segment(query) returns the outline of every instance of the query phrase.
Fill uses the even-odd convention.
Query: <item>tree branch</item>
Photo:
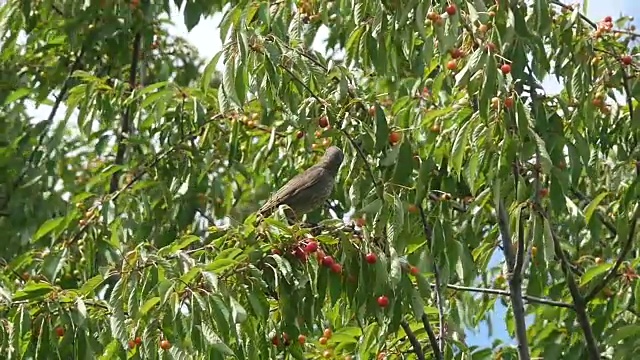
[[[415,335],[411,329],[407,321],[406,320],[402,320],[400,324],[403,329],[408,337],[409,341],[412,345],[415,355],[416,353],[416,358],[419,360],[425,360],[424,354],[421,346]]]
[[[563,252],[559,240],[552,228],[551,230],[551,234],[556,256],[560,258],[561,267],[565,275],[571,296],[574,302],[574,306],[579,324],[583,331],[587,345],[589,359],[594,360],[600,360],[600,355],[586,309],[586,301],[582,296],[576,283],[570,268],[569,269],[568,261]],[[546,215],[542,215],[543,219],[548,222]],[[549,228],[552,227],[548,223]]]
[[[439,316],[439,335],[438,347],[433,349],[436,359],[442,359],[442,355],[444,352],[444,306],[442,296],[442,287],[439,269],[434,259],[433,268],[435,280],[436,303]],[[422,204],[418,206],[424,233],[429,248],[432,249],[432,230],[428,224]]]
[[[429,321],[427,314],[423,313],[421,317],[422,322],[425,330],[426,331],[436,360],[442,360],[442,354],[439,350],[439,347],[437,339]]]
[[[515,277],[517,273],[520,286],[518,289],[518,294],[522,294],[521,288],[522,280],[522,271],[524,264],[524,255],[525,251],[524,234],[522,223],[522,213],[518,214],[518,220],[519,226],[518,233],[519,239],[515,256],[515,261],[512,272]],[[517,162],[514,162],[513,171],[516,193],[517,191],[519,171],[518,172],[519,166]],[[507,224],[505,229],[508,235],[508,217],[503,207],[503,213],[499,213],[499,219],[503,216],[502,220]],[[539,183],[536,186],[536,196],[539,196]],[[508,242],[512,243],[510,237]],[[501,235],[503,230],[501,226]],[[503,203],[499,204],[504,207]],[[504,238],[503,240],[503,246],[504,244]]]
[[[546,223],[544,225],[550,231],[556,257],[560,259],[561,268],[565,276],[568,287],[574,303],[574,309],[576,312],[577,319],[583,331],[587,347],[589,359],[594,360],[600,360],[600,355],[590,322],[586,309],[587,303],[581,293],[573,276],[569,261],[565,255],[559,240],[551,227],[549,216],[541,205],[539,193],[535,195],[534,202],[534,208]],[[534,180],[536,184],[536,188],[539,188],[540,178],[539,171],[534,171],[535,176]],[[536,152],[537,158],[540,154]]]
[[[126,152],[126,146],[125,141],[131,131],[131,115],[133,104],[129,104],[126,109],[122,117],[120,133],[119,133],[117,141],[117,150],[114,163],[117,166],[123,165]],[[136,88],[136,77],[138,66],[138,60],[140,56],[140,52],[142,36],[140,32],[135,33],[129,77],[130,93]],[[120,174],[122,173],[120,169],[113,173],[110,184],[109,193],[115,192],[118,188]]]
[[[524,309],[524,303],[522,295],[522,274],[521,270],[522,262],[515,259],[523,256],[524,248],[524,242],[518,244],[518,254],[513,254],[511,235],[509,231],[509,222],[508,217],[503,200],[499,198],[498,210],[498,224],[503,244],[503,250],[509,272],[508,277],[509,289],[514,316],[516,337],[518,344],[518,352],[520,360],[530,360],[530,353],[528,345],[526,330],[526,325]]]

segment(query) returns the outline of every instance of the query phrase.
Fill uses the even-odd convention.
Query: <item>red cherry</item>
[[[375,264],[377,261],[377,255],[374,253],[368,253],[365,257],[366,262],[370,264]]]
[[[504,75],[509,74],[511,71],[511,65],[507,64],[504,64],[501,66],[501,70]]]
[[[456,48],[452,50],[451,53],[453,59],[457,59],[463,56],[464,55],[462,51],[458,48]]]
[[[302,247],[298,246],[293,251],[293,255],[301,261],[306,263],[308,256],[304,249]]]
[[[141,338],[139,336],[135,338],[134,341],[136,345],[140,345],[142,342]]]
[[[604,19],[605,22],[612,22],[612,17],[610,16],[606,16]]]
[[[415,266],[411,266],[409,270],[411,275],[416,276],[419,274],[419,269]]]
[[[135,341],[131,340],[130,341],[129,339],[128,344],[129,349],[134,349],[136,345]]]
[[[300,345],[304,345],[306,341],[306,336],[302,334],[301,333],[298,337],[298,341]]]
[[[315,241],[310,241],[305,247],[305,249],[304,249],[306,253],[313,253],[317,251],[318,249],[318,243]]]
[[[457,61],[455,60],[450,60],[447,64],[447,69],[452,71],[456,69],[457,67]]]
[[[327,267],[332,267],[335,262],[333,258],[330,256],[324,256],[322,260],[322,264]]]
[[[318,122],[320,127],[323,128],[325,128],[329,126],[329,122],[327,117],[325,116],[321,116],[323,117],[320,117]]]
[[[161,349],[166,350],[170,349],[172,345],[171,344],[169,341],[165,339],[160,342],[160,345]]]
[[[401,134],[398,132],[391,132],[389,135],[389,141],[392,145],[398,143],[401,139]]]
[[[338,263],[335,263],[331,265],[331,271],[337,274],[341,274],[342,272],[342,265]]]
[[[514,103],[514,99],[511,97],[507,97],[504,101],[504,106],[507,108],[512,108]]]
[[[447,15],[451,16],[455,15],[456,11],[456,6],[452,4],[446,8]]]
[[[378,305],[383,308],[387,307],[389,304],[389,300],[387,296],[381,295],[383,296],[378,297],[377,300]]]
[[[621,60],[624,65],[629,65],[633,62],[633,58],[629,55],[626,55],[622,57]]]
[[[271,340],[271,341],[274,346],[278,346],[279,344],[279,339],[277,335],[274,335]]]
[[[303,138],[305,134],[304,133],[303,131],[298,131],[296,134],[296,138],[299,139]]]
[[[64,328],[59,326],[55,328],[55,332],[58,337],[63,337],[65,333],[65,332]]]

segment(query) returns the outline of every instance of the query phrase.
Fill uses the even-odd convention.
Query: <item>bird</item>
[[[325,152],[323,156],[317,163],[291,179],[271,196],[267,202],[257,212],[259,218],[265,218],[269,216],[281,205],[287,205],[290,209],[285,210],[285,213],[290,222],[295,219],[320,207],[330,196],[334,185],[336,176],[344,158],[343,150],[336,146],[331,146]]]

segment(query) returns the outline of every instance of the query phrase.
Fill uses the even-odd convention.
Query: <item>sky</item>
[[[178,9],[174,8],[170,18],[175,25],[169,27],[169,32],[185,38],[197,48],[202,58],[209,60],[221,50],[222,46],[218,25],[221,18],[219,14],[207,19],[202,19],[198,25],[189,33],[184,24],[182,15]],[[640,15],[640,0],[592,0],[587,2],[587,16],[596,22],[608,15],[615,19],[623,14],[636,17],[635,24],[639,28],[637,19]],[[482,326],[474,331],[468,331],[466,340],[469,345],[489,346],[494,339],[501,339],[506,342],[513,343],[507,334],[505,323],[500,319],[504,318],[506,309],[498,303],[491,317],[499,320],[493,322],[493,330],[490,334],[488,326]],[[35,117],[34,121],[40,121],[46,119],[51,108],[43,105],[36,109],[32,108],[31,112]],[[543,85],[547,93],[558,93],[561,87],[553,78],[543,80]],[[323,42],[327,35],[327,29],[323,28],[319,32],[313,45],[316,50],[323,51]],[[492,260],[495,265],[501,258],[501,254],[496,252]],[[56,118],[63,118],[67,109],[61,108]]]
[[[175,25],[168,30],[173,34],[184,37],[197,47],[202,57],[209,60],[221,49],[222,45],[217,25],[221,18],[220,14],[208,19],[204,19],[189,33],[178,10],[174,8],[171,18]],[[615,19],[622,15],[630,15],[635,17],[635,24],[639,28],[637,19],[640,15],[640,0],[592,0],[586,2],[588,17],[597,22],[607,16],[611,16]],[[486,324],[477,329],[468,331],[466,341],[468,345],[489,346],[496,339],[500,339],[508,343],[514,343],[508,335],[503,319],[507,309],[497,302],[496,307],[491,316],[493,320],[492,332]],[[560,84],[553,78],[548,78],[543,80],[543,86],[547,93],[558,93],[561,89]],[[323,51],[323,42],[327,35],[327,29],[323,28],[319,32],[313,45],[316,50]],[[495,265],[502,259],[501,253],[497,251],[494,255],[492,261]],[[566,0],[567,4],[572,3]]]

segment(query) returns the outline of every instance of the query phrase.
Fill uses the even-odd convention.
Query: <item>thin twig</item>
[[[311,95],[315,99],[321,104],[325,106],[328,106],[327,101],[326,101],[318,96],[309,86],[296,76],[291,70],[280,64],[279,67],[286,71],[289,75],[307,90]]]
[[[209,224],[209,226],[211,226],[215,225],[215,221],[212,217],[205,213],[202,209],[198,208],[196,208],[196,212],[202,217],[207,220],[207,221]]]
[[[437,350],[434,348],[434,352],[437,359],[442,359],[442,355],[444,352],[444,338],[443,334],[444,330],[444,307],[442,293],[442,286],[439,268],[438,267],[435,260],[433,263],[433,269],[435,281],[436,304],[437,306],[439,317],[439,333],[440,333]],[[421,204],[418,206],[419,210],[424,234],[429,249],[432,249],[432,230],[428,224],[424,210]]]
[[[384,190],[382,186],[376,179],[372,169],[363,151],[359,145],[344,129],[339,129],[352,145],[355,148],[356,152],[363,162],[365,167],[374,186],[376,190],[378,196],[380,200],[384,203]]]
[[[471,287],[451,284],[446,285],[447,288],[460,291],[471,292],[499,295],[510,297],[511,296],[510,292],[506,290],[486,288]],[[568,303],[542,298],[537,297],[524,294],[523,293],[522,298],[529,303],[535,303],[545,305],[570,309],[574,309],[573,305]],[[431,284],[431,288],[435,288],[435,284]]]
[[[415,335],[411,329],[407,321],[403,319],[400,324],[403,329],[405,332],[413,348],[414,353],[416,354],[416,358],[419,360],[425,360],[424,354],[421,346]]]
[[[561,7],[567,10],[574,11],[574,7],[563,3],[561,1],[555,0],[551,0],[550,3]],[[594,28],[597,29],[597,24],[590,19],[585,15],[580,12],[578,12],[578,16],[584,21]]]
[[[513,309],[515,324],[515,331],[518,347],[519,360],[530,360],[530,353],[527,339],[525,315],[524,310],[524,303],[522,295],[522,274],[520,269],[515,265],[521,266],[521,264],[517,264],[516,258],[523,255],[513,254],[512,241],[509,229],[509,221],[503,200],[499,198],[497,213],[498,211],[498,224],[503,244],[503,250],[509,273],[508,279],[510,296]],[[518,252],[523,252],[523,248],[524,244],[518,244]]]

